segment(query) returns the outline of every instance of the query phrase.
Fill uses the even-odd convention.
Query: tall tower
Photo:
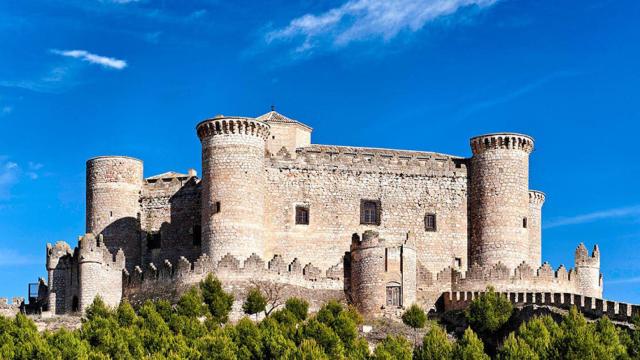
[[[217,261],[227,253],[243,259],[254,253],[265,257],[264,230],[265,172],[264,168],[265,148],[265,141],[269,134],[269,125],[253,118],[237,117],[226,117],[220,115],[200,122],[196,127],[202,146],[202,169],[203,173],[202,186],[202,251]]]
[[[535,268],[539,268],[542,264],[541,257],[542,215],[541,213],[543,205],[545,201],[545,194],[542,192],[534,190],[529,190],[529,217],[527,222],[529,234],[529,259],[528,264]]]
[[[469,183],[469,205],[471,236],[470,243],[470,264],[477,263],[484,266],[488,266],[501,262],[513,271],[521,263],[530,261],[528,224],[529,220],[529,194],[528,183],[529,155],[534,147],[534,140],[526,135],[511,133],[494,133],[475,137],[470,140],[473,156],[471,160]]]
[[[86,172],[86,232],[96,236],[103,235],[105,245],[111,253],[116,253],[120,249],[124,250],[126,261],[126,268],[130,271],[141,262],[141,247],[138,216],[140,212],[140,206],[139,202],[143,179],[143,164],[141,160],[122,156],[105,156],[91,159],[87,161]]]
[[[592,253],[590,256],[587,249],[582,242],[577,248],[575,254],[575,269],[577,273],[578,285],[580,291],[582,295],[600,298],[602,298],[603,287],[602,284],[602,276],[600,272],[600,251],[598,245],[595,245]]]

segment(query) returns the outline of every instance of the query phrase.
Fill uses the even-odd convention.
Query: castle
[[[174,298],[212,272],[237,295],[256,282],[281,285],[289,296],[303,296],[314,304],[332,297],[351,302],[366,315],[377,316],[396,313],[414,302],[431,309],[445,292],[478,292],[490,285],[502,292],[531,292],[564,293],[601,298],[603,286],[598,246],[590,254],[582,244],[576,249],[574,269],[554,268],[541,261],[541,222],[545,193],[529,189],[529,157],[535,146],[531,136],[513,133],[494,133],[471,138],[471,158],[424,152],[311,144],[312,127],[272,111],[257,118],[218,116],[200,122],[195,129],[202,145],[202,179],[192,169],[186,174],[170,172],[144,178],[142,160],[121,156],[103,156],[86,161],[86,232],[75,249],[63,242],[47,245],[47,281],[42,280],[40,293],[46,308],[57,315],[84,310],[98,294],[111,306],[126,298],[133,303],[155,298]]]

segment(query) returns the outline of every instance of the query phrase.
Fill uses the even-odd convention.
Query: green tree
[[[415,360],[443,360],[452,359],[454,344],[450,342],[444,329],[440,326],[436,324],[433,324],[423,339],[422,346],[415,349]]]
[[[529,347],[541,359],[548,359],[552,358],[551,354],[551,350],[554,337],[553,337],[552,333],[556,336],[561,336],[561,331],[559,327],[550,316],[545,316],[543,317],[536,317],[525,323],[521,324],[518,330],[518,338],[525,342]]]
[[[285,304],[285,308],[293,314],[298,320],[302,321],[306,320],[308,313],[309,303],[303,299],[292,297],[287,300]]]
[[[192,287],[181,296],[177,304],[176,309],[177,314],[183,316],[196,318],[205,315],[208,310],[204,302],[203,296],[200,290],[196,287]]]
[[[373,357],[377,360],[412,360],[412,345],[404,336],[395,336],[387,335],[387,337],[376,346]]]
[[[326,324],[315,319],[310,319],[305,325],[303,333],[304,337],[314,339],[324,350],[331,358],[343,358],[345,354],[344,346],[340,338],[331,327]]]
[[[503,326],[509,319],[513,311],[513,307],[509,300],[500,294],[495,292],[493,288],[489,287],[487,292],[472,301],[468,308],[466,309],[465,314],[472,328],[480,334],[492,334]]]
[[[128,301],[129,300],[123,299],[119,305],[116,310],[116,316],[118,323],[121,327],[128,327],[133,325],[137,318],[135,311],[131,305]]]
[[[238,354],[238,359],[258,359],[262,358],[263,352],[262,333],[258,326],[251,320],[245,317],[238,322],[235,326],[227,326],[226,328],[231,338],[238,347],[237,356]]]
[[[99,295],[94,298],[94,299],[91,305],[87,307],[85,311],[85,315],[86,319],[91,320],[97,317],[108,318],[112,315],[112,310],[107,306]]]
[[[267,301],[263,294],[262,294],[258,288],[252,288],[249,292],[245,301],[242,307],[245,314],[252,315],[256,315],[257,320],[257,314],[266,310]]]
[[[464,333],[463,337],[457,343],[454,350],[454,354],[453,358],[463,360],[490,360],[489,356],[485,354],[484,350],[484,346],[483,342],[479,339],[475,332],[471,328],[467,328]]]
[[[200,287],[204,301],[207,304],[212,321],[217,324],[225,324],[228,320],[228,316],[231,310],[233,302],[233,296],[227,293],[223,290],[221,282],[210,273],[200,284]]]
[[[512,332],[505,341],[503,345],[498,354],[498,359],[503,360],[539,360],[540,358],[536,352],[521,338],[515,336]]]
[[[412,304],[402,315],[402,320],[404,324],[414,329],[414,345],[416,345],[418,340],[417,337],[418,330],[424,327],[426,323],[427,318],[425,312],[416,304]]]
[[[294,357],[295,360],[329,360],[329,358],[321,347],[312,339],[304,339],[300,345],[299,348]]]
[[[623,359],[628,358],[627,350],[620,340],[619,331],[615,326],[608,318],[606,315],[597,321],[595,325],[595,329],[598,340],[597,342],[602,348],[603,354],[607,354],[602,358],[619,359]]]
[[[198,340],[198,349],[202,359],[229,360],[236,360],[237,346],[222,330],[215,330],[211,333]]]

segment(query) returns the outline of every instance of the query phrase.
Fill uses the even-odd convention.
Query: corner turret
[[[527,225],[529,236],[529,266],[538,267],[542,265],[541,255],[542,245],[542,208],[546,199],[546,195],[542,192],[534,190],[529,190],[529,216],[527,220]]]
[[[575,268],[578,280],[578,290],[584,295],[598,298],[602,298],[603,287],[602,276],[600,272],[600,251],[598,245],[595,245],[590,256],[583,242],[575,250]]]
[[[122,272],[126,266],[124,252],[120,248],[114,257],[105,246],[103,236],[99,235],[97,238],[92,234],[88,233],[78,239],[79,291],[79,310],[82,312],[92,303],[96,296],[100,296],[106,304],[113,307],[118,305],[122,297]]]

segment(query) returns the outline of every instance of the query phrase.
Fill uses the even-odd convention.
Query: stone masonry
[[[75,249],[63,242],[47,246],[48,281],[42,286],[47,310],[60,314],[82,311],[98,295],[114,307],[124,297],[135,303],[154,298],[175,298],[210,272],[219,277],[240,302],[248,286],[281,286],[286,296],[303,296],[315,305],[332,298],[352,302],[367,316],[394,316],[413,302],[432,309],[445,292],[482,292],[490,285],[503,292],[562,293],[601,298],[603,285],[598,247],[590,255],[582,244],[576,249],[575,269],[553,268],[541,260],[542,212],[545,193],[529,189],[529,157],[535,145],[531,136],[504,132],[471,138],[471,158],[426,152],[311,144],[312,127],[273,111],[256,118],[217,116],[200,122],[195,129],[202,145],[202,180],[191,169],[185,174],[170,172],[144,178],[142,160],[120,156],[105,156],[87,160],[87,199],[86,232]]]

